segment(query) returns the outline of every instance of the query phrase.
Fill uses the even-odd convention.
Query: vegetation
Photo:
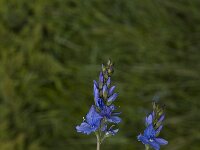
[[[93,102],[93,81],[99,73],[100,64],[111,58],[115,63],[115,73],[113,77],[118,89],[119,95],[117,103],[121,108],[123,121],[120,125],[120,131],[115,137],[107,140],[102,149],[106,150],[110,149],[125,150],[143,149],[143,145],[137,141],[136,137],[144,127],[143,119],[151,110],[152,99],[166,104],[166,111],[165,130],[160,134],[170,143],[162,149],[177,150],[198,150],[200,146],[200,128],[199,123],[200,109],[200,75],[200,4],[200,0],[169,0],[165,1],[151,0],[51,0],[0,0],[0,150],[74,150],[85,149],[90,150],[95,149],[95,138],[76,133],[75,127]]]

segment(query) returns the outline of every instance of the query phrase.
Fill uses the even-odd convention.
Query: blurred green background
[[[160,136],[168,140],[169,144],[161,149],[166,150],[199,150],[200,146],[200,40],[200,0],[194,0],[77,0],[0,0],[0,150],[79,150],[83,149],[92,150],[96,148],[94,135],[88,136],[76,133],[75,126],[82,122],[82,118],[88,111],[93,101],[93,79],[97,79],[102,64],[110,58],[115,62],[115,73],[112,79],[120,95],[115,103],[121,107],[123,121],[120,125],[120,132],[114,137],[107,139],[102,146],[102,150],[143,150],[144,146],[135,138],[144,128],[144,118],[152,109],[151,103],[154,98],[167,105],[165,126]]]

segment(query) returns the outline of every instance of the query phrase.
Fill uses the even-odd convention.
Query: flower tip
[[[146,122],[147,126],[151,124],[152,124],[153,120],[153,118],[151,114],[147,117],[146,118]]]

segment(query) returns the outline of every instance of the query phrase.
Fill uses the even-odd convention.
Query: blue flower
[[[165,139],[159,138],[156,137],[157,131],[155,131],[152,124],[150,124],[145,130],[143,136],[142,134],[138,135],[137,139],[143,143],[143,144],[148,145],[156,150],[159,150],[160,149],[160,145],[164,145],[168,144],[168,143]]]
[[[77,132],[81,132],[85,134],[90,134],[90,133],[95,131],[99,128],[101,120],[103,117],[96,112],[95,106],[92,105],[91,109],[90,107],[90,110],[86,116],[86,121],[85,119],[83,123],[81,123],[81,125],[76,127]]]
[[[117,115],[121,114],[117,112],[114,112],[116,109],[114,105],[106,106],[105,104],[101,110],[100,115],[105,118],[106,118],[106,121],[118,124],[119,123],[121,122],[121,118],[117,116]]]
[[[113,63],[109,60],[106,66],[102,65],[102,68],[100,72],[98,81],[93,80],[93,86],[94,104],[90,109],[86,117],[86,120],[83,121],[80,126],[76,126],[77,133],[78,132],[80,132],[85,134],[89,134],[94,131],[96,135],[99,143],[103,142],[104,139],[112,135],[115,135],[118,131],[118,129],[113,129],[113,127],[117,124],[121,122],[121,118],[117,115],[121,114],[118,112],[116,112],[116,108],[113,103],[116,99],[118,95],[119,94],[115,93],[114,94],[115,86],[112,85],[111,81],[111,77],[114,71],[113,67]]]
[[[146,128],[143,135],[141,134],[137,136],[137,139],[143,143],[143,144],[148,145],[156,150],[158,150],[160,149],[160,145],[165,145],[169,143],[164,139],[160,138],[157,137],[162,129],[163,127],[162,123],[165,117],[164,110],[164,109],[165,108],[161,107],[155,103],[153,103],[153,112],[147,116],[145,120]]]

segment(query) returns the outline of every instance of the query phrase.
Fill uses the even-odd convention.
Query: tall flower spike
[[[155,150],[159,150],[160,149],[160,145],[165,145],[169,143],[164,139],[158,137],[159,134],[162,129],[163,125],[162,124],[165,117],[164,111],[164,107],[160,107],[159,105],[154,102],[153,103],[153,112],[147,116],[145,120],[146,128],[143,135],[141,134],[140,133],[137,137],[138,141],[141,141],[145,146],[146,150],[148,150],[150,146],[151,147],[155,149]]]
[[[117,112],[117,108],[113,103],[117,98],[118,94],[114,92],[115,86],[111,86],[111,77],[114,71],[113,67],[113,63],[109,60],[106,66],[102,64],[102,69],[101,69],[98,82],[94,80],[93,89],[94,101],[95,105],[94,106],[93,104],[85,118],[81,124],[81,125],[76,127],[77,132],[80,132],[84,134],[89,134],[93,132],[96,134],[97,140],[97,149],[99,150],[100,148],[100,144],[108,137],[113,136],[117,133],[119,129],[117,127],[116,129],[116,124],[120,123],[121,122],[121,118],[119,117],[120,113],[121,112]]]

